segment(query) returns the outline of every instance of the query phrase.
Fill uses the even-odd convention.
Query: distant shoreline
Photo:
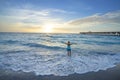
[[[86,34],[99,35],[107,35],[116,36],[120,36],[120,32],[80,32],[80,34]]]

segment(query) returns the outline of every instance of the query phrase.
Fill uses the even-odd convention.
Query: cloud
[[[81,19],[72,20],[66,23],[69,25],[83,27],[95,26],[103,24],[120,24],[120,11],[114,11],[116,12],[111,12],[104,14],[95,14],[91,16],[86,17]]]
[[[59,24],[64,22],[64,19],[63,19],[65,15],[72,14],[75,12],[72,12],[61,9],[51,9],[53,8],[47,9],[39,9],[41,10],[30,9],[24,8],[26,9],[15,8],[11,8],[13,9],[9,8],[5,10],[5,13],[7,14],[2,15],[4,14],[0,15],[0,17],[6,21],[6,20],[11,23],[20,23],[27,24],[36,25],[40,24],[38,25],[43,25],[47,23],[56,23],[54,24],[58,23]]]
[[[19,9],[9,9],[9,14],[4,15],[0,15],[0,16],[2,20],[2,22],[0,22],[0,23],[4,22],[4,24],[9,23],[6,28],[2,29],[2,31],[5,31],[6,29],[7,28],[12,31],[14,30],[15,32],[15,30],[18,31],[26,31],[30,30],[28,31],[33,31],[33,30],[38,32],[42,32],[42,31],[47,23],[47,25],[52,24],[53,24],[53,25],[58,27],[58,25],[59,27],[62,22],[63,24],[62,19],[63,18],[52,18],[54,17],[50,15],[55,12],[66,13],[64,10],[57,9],[41,10],[37,11],[39,10],[35,10]],[[1,26],[4,27],[4,26],[5,25]]]
[[[28,31],[26,30],[35,31],[42,32],[43,27],[46,27],[43,25],[49,24],[47,25],[51,24],[55,26],[54,29],[55,32],[75,32],[92,30],[91,28],[96,27],[93,30],[100,30],[105,29],[100,27],[103,26],[109,26],[109,30],[110,28],[112,32],[112,28],[113,30],[114,26],[118,26],[117,27],[120,25],[120,11],[109,12],[104,14],[99,13],[86,17],[78,19],[71,20],[67,21],[65,21],[66,16],[70,16],[71,13],[74,17],[72,10],[71,12],[65,10],[59,9],[46,9],[42,10],[24,9],[10,9],[8,10],[9,14],[1,15],[0,16],[0,24],[3,23],[0,27],[2,26],[2,28],[1,29],[5,31],[6,29],[7,28],[12,31],[12,29],[17,31],[21,30],[22,31]],[[59,16],[59,14],[63,14],[65,16]],[[4,26],[9,26],[4,28],[3,28]],[[6,23],[10,25],[5,25]],[[118,29],[120,29],[119,28],[115,28]]]
[[[52,15],[53,13],[57,12],[62,13],[66,13],[66,11],[65,10],[57,9],[51,9],[37,10],[22,9],[10,9],[8,10],[9,14],[1,15],[0,17],[3,19],[8,20],[8,22],[22,23],[25,24],[37,25],[39,25],[37,24],[42,25],[46,23],[55,23],[63,21],[62,20],[62,18],[57,18]]]

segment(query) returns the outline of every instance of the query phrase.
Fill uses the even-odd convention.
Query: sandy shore
[[[120,64],[114,67],[115,68],[110,68],[106,70],[101,70],[97,72],[90,72],[83,74],[74,74],[67,76],[56,76],[52,75],[46,76],[36,76],[35,74],[31,72],[32,73],[27,73],[20,71],[3,70],[0,70],[0,80],[120,80]]]

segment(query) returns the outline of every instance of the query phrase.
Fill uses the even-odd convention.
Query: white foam
[[[33,52],[29,53],[24,53],[8,54],[7,56],[5,55],[0,55],[0,66],[4,66],[3,68],[11,69],[15,71],[23,70],[21,71],[26,72],[33,72],[37,75],[49,75],[54,74],[52,75],[66,76],[70,74],[77,73],[81,74],[84,73],[92,71],[106,70],[108,68],[114,67],[115,65],[115,63],[120,63],[120,56],[119,54],[113,55],[88,55],[90,56],[84,55],[80,55],[80,56],[77,54],[73,55],[70,57],[69,57],[65,54],[59,53],[59,56],[58,54],[48,55],[40,55],[44,53],[41,53],[41,54],[37,52]]]

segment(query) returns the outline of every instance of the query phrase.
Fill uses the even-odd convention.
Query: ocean
[[[96,72],[100,70],[105,70],[113,67],[120,63],[120,36],[112,36],[98,35],[70,34],[62,34],[38,33],[9,33],[1,32],[0,35],[0,69],[8,69],[16,71],[30,72],[34,72],[37,75],[47,75],[66,76],[76,73],[81,74],[93,71]],[[69,41],[74,44],[72,46],[71,44],[72,52],[72,56],[67,56],[66,46],[65,42]]]

